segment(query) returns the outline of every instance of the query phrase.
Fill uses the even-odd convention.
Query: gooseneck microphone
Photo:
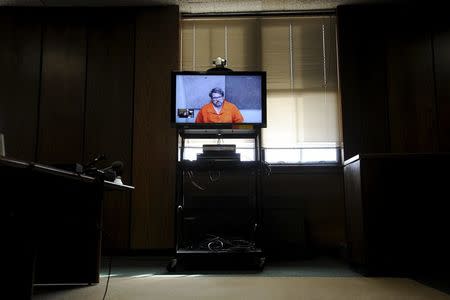
[[[106,155],[104,154],[100,154],[87,164],[84,168],[87,169],[91,168],[99,161],[105,160],[106,159]]]
[[[123,170],[124,165],[122,161],[116,161],[112,162],[110,166],[102,169],[95,167],[96,163],[107,158],[104,154],[100,154],[87,164],[84,168],[84,174],[95,177],[99,176],[103,178],[108,181],[111,181],[118,184],[122,184],[121,177]]]
[[[114,161],[111,165],[106,168],[102,169],[102,171],[112,170],[116,172],[118,175],[123,170],[123,166],[124,166],[123,162],[119,161]]]

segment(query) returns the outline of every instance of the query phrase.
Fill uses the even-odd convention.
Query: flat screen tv
[[[266,127],[266,73],[258,71],[252,72],[243,71],[225,72],[220,71],[208,72],[180,71],[173,71],[171,81],[172,85],[171,92],[172,103],[171,108],[171,120],[172,124],[178,127],[195,128],[239,128],[239,125],[251,125],[255,127]]]

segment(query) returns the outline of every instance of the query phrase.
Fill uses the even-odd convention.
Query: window
[[[227,67],[237,71],[245,71],[262,70],[267,72],[267,128],[263,129],[262,137],[265,160],[270,163],[296,163],[339,162],[339,149],[342,143],[340,106],[337,90],[337,72],[335,26],[335,16],[306,17],[266,17],[202,18],[182,20],[181,49],[181,69],[201,71],[211,68],[213,59],[219,56],[227,59]]]

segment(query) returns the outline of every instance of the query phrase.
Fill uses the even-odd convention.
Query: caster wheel
[[[177,259],[172,259],[168,264],[166,268],[168,272],[174,272],[176,271],[177,263]]]

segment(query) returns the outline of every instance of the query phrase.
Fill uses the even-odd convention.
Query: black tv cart
[[[261,234],[261,174],[263,170],[263,165],[261,159],[261,141],[259,128],[245,129],[189,129],[181,128],[177,130],[179,158],[176,167],[175,231],[176,245],[176,251],[175,258],[170,261],[167,267],[168,271],[175,271],[179,266],[198,268],[249,268],[262,270],[265,262],[264,252],[260,246]],[[198,141],[197,145],[202,143],[211,144],[211,140],[224,144],[233,139],[246,139],[252,146],[246,150],[254,154],[249,160],[219,159],[186,160],[185,152],[190,148],[189,139],[194,139]]]

